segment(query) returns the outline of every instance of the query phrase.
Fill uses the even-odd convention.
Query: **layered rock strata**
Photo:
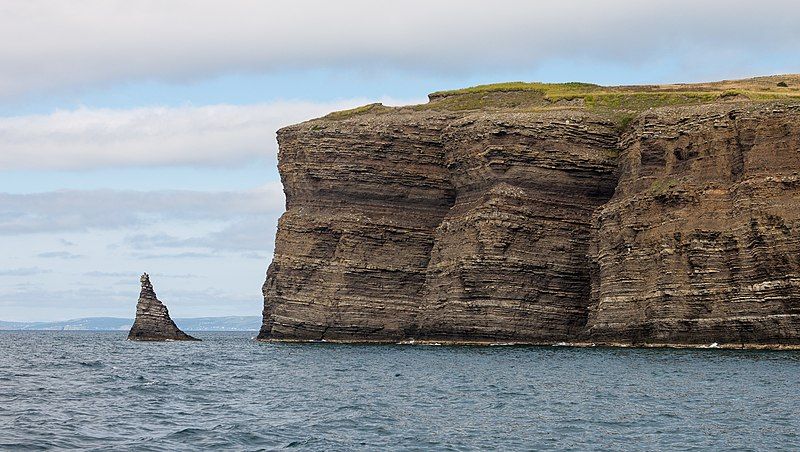
[[[141,292],[138,300],[135,319],[128,336],[128,340],[141,341],[199,341],[199,340],[181,331],[170,317],[167,307],[157,298],[147,273],[141,275]]]
[[[285,128],[279,132],[279,165],[288,207],[279,222],[274,259],[264,285],[265,307],[261,338],[311,340],[344,340],[351,339],[385,341],[401,340],[413,334],[414,318],[418,312],[435,231],[454,202],[455,194],[445,166],[441,132],[447,118],[437,114],[399,114],[382,117]]]
[[[620,169],[621,178],[614,197],[596,213],[591,258],[594,286],[587,336],[596,341],[641,344],[687,344],[705,342],[736,344],[800,344],[800,105],[717,105],[713,106],[656,110],[640,117],[621,142]]]
[[[554,88],[504,87],[498,92],[476,90],[432,95],[428,105],[400,108],[367,106],[279,130],[279,166],[288,208],[279,223],[275,253],[263,288],[265,303],[261,340],[318,340],[372,342],[418,341],[548,343],[564,342],[627,345],[663,345],[782,346],[800,344],[800,240],[797,230],[800,211],[800,103],[787,94],[785,100],[755,101],[725,90],[737,86],[768,90],[774,79],[699,85],[686,92],[686,86],[607,88],[571,83]]]
[[[420,302],[417,336],[428,340],[540,342],[560,341],[578,334],[584,327],[590,288],[586,260],[592,212],[612,196],[616,180],[613,161],[617,140],[613,124],[594,115],[571,112],[550,112],[536,115],[521,113],[493,113],[467,116],[451,123],[443,133],[445,156],[444,163],[456,194],[454,202],[434,232],[434,242],[426,272],[426,287]]]

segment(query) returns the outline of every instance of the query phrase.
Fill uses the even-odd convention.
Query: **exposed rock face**
[[[542,342],[563,340],[580,332],[584,326],[590,287],[586,259],[592,212],[611,197],[615,183],[613,158],[617,140],[612,124],[595,116],[573,112],[552,112],[547,114],[502,113],[471,115],[452,123],[444,132],[445,163],[456,194],[455,202],[435,230],[434,243],[426,273],[426,289],[421,300],[418,337],[430,340]]]
[[[170,317],[166,306],[157,298],[147,273],[141,276],[141,290],[137,305],[136,316],[128,336],[128,340],[145,341],[198,341],[200,340],[188,335],[179,329]]]
[[[757,102],[702,92],[670,94],[665,104],[687,102],[699,105],[632,110],[585,107],[585,102],[613,105],[665,99],[661,94],[654,97],[570,97],[568,101],[548,99],[542,93],[504,92],[493,94],[436,95],[424,106],[392,109],[373,105],[279,130],[279,165],[288,207],[279,224],[275,254],[263,288],[265,303],[261,340],[516,342],[525,343],[588,342],[615,344],[690,344],[800,345],[800,174],[800,102]],[[754,79],[749,88],[775,84],[771,79]],[[596,89],[594,85],[569,84],[558,89]]]
[[[286,195],[288,209],[279,222],[274,259],[263,289],[266,300],[261,338],[399,341],[411,334],[423,289],[435,230],[454,201],[455,194],[445,166],[440,133],[445,124],[442,115],[417,113],[285,128],[279,132],[279,164]]]
[[[583,328],[590,286],[586,256],[592,211],[613,195],[616,135],[610,123],[594,116],[557,113],[541,116],[518,114],[477,115],[399,114],[293,127],[280,130],[280,169],[289,207],[280,221],[274,259],[264,289],[266,322],[261,336],[270,338],[395,341],[412,338],[459,340],[559,340]]]
[[[594,288],[588,334],[594,340],[627,343],[679,344],[705,342],[737,344],[800,344],[800,146],[800,106],[751,105],[698,107],[660,110],[642,116],[623,140],[620,160],[621,178],[613,199],[599,210],[595,218],[592,259]]]

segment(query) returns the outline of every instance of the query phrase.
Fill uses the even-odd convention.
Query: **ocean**
[[[400,345],[274,344],[253,342],[254,333],[195,333],[203,343],[137,343],[125,341],[125,332],[84,332],[0,331],[0,449],[177,450],[502,450],[800,450],[800,352],[495,346],[491,347]]]

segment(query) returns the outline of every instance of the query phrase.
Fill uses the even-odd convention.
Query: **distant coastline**
[[[133,323],[133,318],[103,317],[88,317],[61,321],[45,322],[20,322],[0,321],[0,330],[35,331],[127,331]],[[262,320],[260,316],[226,316],[218,317],[176,318],[175,322],[181,329],[189,331],[258,331]]]

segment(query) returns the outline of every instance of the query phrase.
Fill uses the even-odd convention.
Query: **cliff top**
[[[400,107],[387,107],[377,103],[331,113],[320,119],[336,121],[366,114],[378,115],[392,112],[417,111],[466,112],[477,110],[542,111],[559,109],[584,110],[611,116],[615,120],[624,123],[640,112],[652,108],[674,106],[698,105],[721,102],[744,101],[800,101],[800,74],[788,74],[736,80],[688,84],[643,85],[623,86],[605,86],[580,82],[559,83],[519,82],[498,83],[453,90],[435,92],[429,95],[429,103]]]

